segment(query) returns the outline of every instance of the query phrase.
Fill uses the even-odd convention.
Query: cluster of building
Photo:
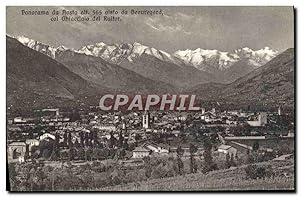
[[[66,116],[57,109],[45,109],[39,110],[39,116],[27,118],[17,117],[8,120],[7,128],[9,137],[8,142],[8,160],[23,162],[26,155],[30,155],[32,147],[39,146],[40,142],[49,139],[55,140],[59,136],[59,143],[64,140],[66,132],[70,134],[72,143],[80,143],[82,133],[89,135],[92,132],[96,133],[97,137],[102,146],[100,147],[105,147],[112,136],[118,140],[120,136],[129,144],[134,144],[135,148],[131,150],[133,159],[141,158],[153,155],[169,155],[176,156],[176,150],[179,145],[184,149],[185,155],[189,155],[189,142],[182,144],[177,143],[182,134],[186,135],[185,130],[196,122],[200,122],[199,127],[199,131],[206,131],[201,134],[210,135],[216,131],[211,128],[225,128],[223,133],[217,131],[219,138],[219,145],[216,151],[224,154],[236,155],[238,151],[243,150],[247,151],[252,149],[251,143],[258,140],[263,146],[270,138],[265,134],[256,135],[257,133],[247,136],[234,135],[230,132],[231,128],[246,125],[255,128],[264,127],[269,124],[268,119],[269,116],[281,116],[282,114],[280,107],[277,112],[247,112],[239,110],[233,111],[218,111],[214,108],[208,111],[202,110],[195,112],[153,111],[124,113],[120,112],[100,112],[90,111],[78,112],[77,118]],[[158,143],[153,139],[160,135],[166,136],[166,141]],[[293,131],[289,130],[287,135],[281,137],[293,139]],[[202,144],[197,144],[199,155],[203,152]],[[268,144],[265,144],[266,151],[271,151],[266,148]],[[112,148],[118,148],[117,146]]]

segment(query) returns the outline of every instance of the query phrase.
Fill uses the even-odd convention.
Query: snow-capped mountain
[[[235,54],[237,54],[240,58],[249,58],[249,62],[250,60],[253,64],[257,63],[258,65],[256,66],[260,66],[264,64],[265,64],[279,54],[279,52],[275,50],[270,49],[269,47],[265,47],[261,49],[255,51],[247,47],[244,47],[244,48],[236,50],[235,49]]]
[[[179,65],[193,66],[196,69],[214,74],[221,72],[228,71],[232,77],[230,72],[234,72],[235,63],[240,66],[241,63],[250,68],[244,68],[247,72],[259,67],[266,63],[276,56],[278,52],[267,47],[256,51],[247,47],[235,50],[234,52],[226,52],[215,50],[208,50],[199,48],[195,50],[189,50],[191,49],[177,51],[173,54],[170,54],[161,50],[146,46],[136,42],[132,44],[128,43],[109,45],[102,42],[85,46],[78,50],[77,52],[102,58],[105,60],[115,64],[119,64],[125,60],[132,62],[144,54],[152,56],[162,61]],[[228,80],[226,79],[220,81],[230,82],[241,76],[239,74],[233,73],[234,77]]]
[[[55,59],[56,54],[63,51],[67,50],[68,49],[64,46],[55,47],[42,43],[26,37],[22,36],[17,36],[16,39],[24,45],[35,50],[47,55]]]
[[[263,66],[252,71],[246,75],[229,84],[219,84],[215,83],[203,84],[198,85],[190,89],[190,93],[196,94],[201,98],[207,100],[216,100],[223,99],[228,101],[236,106],[245,105],[249,106],[253,105],[257,106],[262,105],[266,107],[282,105],[293,107],[294,103],[294,74],[295,65],[294,56],[294,49],[290,48],[278,55]],[[264,50],[262,54],[266,53]]]
[[[137,42],[132,43],[127,43],[108,45],[102,42],[81,47],[81,48],[77,50],[65,48],[64,46],[54,47],[35,40],[23,36],[19,36],[15,38],[23,44],[35,50],[43,53],[55,59],[56,54],[61,51],[70,50],[79,53],[92,56],[99,57],[111,63],[118,64],[125,59],[131,62],[143,54],[151,55],[163,61],[174,63],[178,63],[181,62],[177,60],[173,56],[161,50],[158,50],[154,48],[143,45]]]
[[[68,49],[62,46],[55,47],[22,37],[15,38],[7,37],[9,47],[12,43],[18,43],[13,45],[17,52],[19,48],[24,49],[24,53],[28,53],[30,55],[21,55],[27,58],[34,62],[34,64],[30,62],[29,65],[35,68],[39,66],[46,69],[50,75],[54,72],[52,69],[59,69],[51,65],[61,65],[62,69],[67,69],[66,70],[59,71],[63,77],[64,72],[70,72],[74,75],[79,76],[84,83],[92,84],[92,86],[99,86],[101,91],[112,92],[120,92],[131,93],[131,92],[143,94],[158,93],[167,93],[173,89],[173,86],[159,81],[155,81],[118,65],[112,64],[100,58],[79,53],[72,49]],[[66,83],[64,82],[72,83],[72,79],[66,79],[65,81],[62,79],[56,83]],[[25,62],[18,62],[18,64],[23,64],[27,66],[23,68],[21,68],[26,70],[29,60]],[[34,75],[35,72],[29,72],[31,73],[25,75]],[[37,77],[43,78],[43,75]],[[96,88],[94,92],[98,92]],[[37,72],[40,70],[36,68]],[[16,57],[18,54],[14,54]],[[17,63],[17,60],[13,61]]]
[[[226,83],[230,83],[265,64],[276,56],[278,52],[267,47],[257,50],[253,50],[247,47],[235,50],[231,52],[226,52],[217,50],[203,49],[199,48],[194,50],[179,50],[172,54],[136,42],[132,43],[108,44],[101,42],[84,46],[76,50],[67,48],[63,46],[53,47],[22,36],[15,38],[25,45],[33,49],[43,53],[57,60],[57,56],[69,51],[73,53],[97,57],[102,59],[110,63],[119,65],[125,68],[133,71],[155,80],[161,80],[165,82],[170,82],[167,76],[175,74],[167,73],[166,69],[171,67],[172,69],[181,70],[177,74],[190,70],[186,73],[193,73],[193,76],[199,75],[203,79],[193,81],[196,83],[202,83],[208,80],[203,78],[204,73],[209,74],[210,82]],[[188,78],[182,77],[185,80],[179,80],[178,84],[185,84]],[[163,69],[163,77],[158,79],[152,76],[159,76]],[[158,66],[166,66],[163,68],[158,68]],[[150,71],[150,68],[152,74],[148,76]],[[183,70],[178,69],[177,67],[183,68]],[[149,57],[155,58],[150,60]]]
[[[219,80],[215,82],[226,83],[230,83],[256,69],[267,63],[277,55],[278,51],[273,50],[268,47],[258,50],[253,50],[247,47],[243,47],[245,48],[238,49],[232,52],[226,52],[215,50],[207,50],[199,48],[195,50],[189,50],[191,49],[175,51],[174,56],[183,61],[185,65],[194,67],[199,70],[207,72],[214,75],[216,79]]]
[[[127,43],[108,45],[102,42],[85,46],[84,46],[77,50],[71,49],[75,52],[87,55],[98,57],[115,64],[118,64],[125,59],[132,62],[143,54],[146,54],[155,57],[160,60],[180,65],[183,64],[189,65],[203,71],[209,71],[213,68],[220,70],[224,70],[228,69],[238,61],[245,59],[251,64],[258,67],[269,61],[277,55],[278,51],[273,50],[268,47],[255,51],[247,47],[235,50],[234,52],[225,52],[216,50],[204,49],[199,48],[195,50],[179,50],[172,54],[167,53],[167,52],[146,46],[137,42],[133,43]],[[18,36],[17,40],[29,47],[45,54],[53,58],[55,58],[56,53],[67,50],[69,49],[64,46],[54,47],[23,36]]]
[[[134,44],[129,43],[125,43],[119,44],[108,45],[102,42],[85,46],[77,50],[76,52],[103,58],[105,60],[115,64],[120,64],[124,59],[130,61],[128,62],[132,62],[143,54],[145,54],[156,57],[160,60],[176,64],[180,62],[173,56],[161,50],[158,50],[154,48],[143,45],[137,42],[132,43]]]
[[[192,67],[183,65],[183,61],[172,55],[164,51],[153,48],[136,42],[132,44],[128,43],[108,45],[102,42],[85,46],[78,50],[76,50],[77,53],[81,53],[86,55],[99,57],[111,63],[119,65],[119,66],[130,70],[143,76],[156,81],[161,81],[175,86],[181,88],[189,87],[199,83],[205,83],[211,80],[214,77],[207,73],[196,69]]]
[[[278,52],[273,50],[268,47],[255,51],[247,47],[240,49],[238,49],[231,53],[229,52],[224,52],[216,50],[207,50],[199,48],[195,50],[189,50],[191,49],[175,51],[174,56],[177,57],[185,62],[185,64],[193,66],[198,69],[205,71],[209,71],[213,68],[221,70],[225,70],[228,69],[236,63],[241,60],[245,60],[245,59],[255,66],[258,67],[266,63],[276,56]]]

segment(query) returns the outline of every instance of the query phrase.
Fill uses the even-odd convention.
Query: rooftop
[[[26,143],[24,142],[12,142],[12,143],[8,145],[10,146],[26,146]]]
[[[227,150],[233,146],[224,145],[220,145],[218,148],[219,149]]]
[[[150,150],[146,148],[141,147],[137,147],[132,151],[135,152],[150,152]]]

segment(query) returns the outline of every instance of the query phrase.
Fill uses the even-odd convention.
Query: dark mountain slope
[[[150,79],[142,76],[134,72],[116,65],[109,63],[98,57],[90,56],[83,54],[77,53],[71,50],[67,50],[56,55],[56,60],[62,63],[67,67],[73,72],[79,75],[86,80],[90,82],[104,86],[108,88],[113,89],[119,92],[130,93],[152,94],[157,93],[168,93],[173,91],[173,86],[169,84],[163,82]]]
[[[173,63],[163,61],[156,58],[147,54],[143,54],[136,58],[132,62],[128,61],[122,61],[120,64],[122,67],[133,71],[140,74],[145,77],[170,84],[172,84],[177,87],[181,90],[187,88],[193,87],[194,84],[205,83],[215,80],[212,74],[202,71],[198,70],[193,67],[182,65],[177,65]]]
[[[252,101],[267,104],[275,104],[292,105],[294,102],[294,49],[289,49],[279,55],[263,66],[253,71],[245,76],[240,78],[234,82],[228,85],[226,89],[222,92],[222,96],[227,99],[230,99],[240,101]]]
[[[7,65],[7,104],[10,109],[16,108],[37,107],[49,107],[74,103],[87,95],[91,96],[102,92],[108,91],[107,89],[100,86],[95,86],[72,72],[62,64],[43,54],[24,46],[13,38],[8,37],[6,38],[7,44],[7,51],[6,55]]]

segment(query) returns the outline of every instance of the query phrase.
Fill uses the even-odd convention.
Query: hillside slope
[[[219,191],[234,191],[257,190],[291,190],[291,191],[295,189],[294,171],[294,167],[293,161],[289,160],[279,162],[271,161],[255,164],[261,166],[269,166],[275,174],[275,176],[270,178],[262,179],[247,179],[246,176],[245,169],[246,165],[241,166],[223,170],[218,170],[210,172],[207,174],[203,174],[199,172],[195,174],[187,174],[183,176],[178,176],[166,178],[149,180],[136,183],[131,183],[122,185],[118,185],[104,188],[100,188],[99,191]],[[285,172],[293,175],[289,177],[282,176]]]
[[[269,62],[246,75],[229,84],[218,84],[214,83],[204,84],[200,84],[189,90],[190,93],[194,92],[201,98],[205,100],[227,101],[232,103],[236,106],[240,104],[243,105],[247,104],[270,106],[275,106],[282,105],[292,107],[294,103],[294,90],[295,86],[294,77],[294,49],[290,48],[277,56]]]
[[[116,65],[110,63],[98,57],[91,56],[74,52],[70,50],[66,50],[56,55],[55,59],[65,65],[66,67],[86,80],[92,83],[98,84],[117,91],[119,92],[130,93],[150,94],[159,93],[168,93],[173,91],[173,86],[169,84],[160,81],[156,81],[142,76],[134,72]]]
[[[7,51],[6,55],[7,63],[7,106],[11,109],[31,107],[48,107],[62,105],[68,103],[75,103],[81,98],[87,96],[93,96],[96,92],[100,94],[108,90],[99,85],[96,86],[88,82],[79,76],[72,72],[62,64],[43,54],[24,46],[13,38],[8,37],[6,38],[7,46]]]
[[[263,66],[253,71],[245,76],[240,78],[234,82],[228,85],[224,91],[222,91],[222,96],[227,99],[239,101],[239,102],[243,101],[260,102],[258,103],[268,104],[293,105],[294,101],[294,49],[288,49],[279,55]]]

